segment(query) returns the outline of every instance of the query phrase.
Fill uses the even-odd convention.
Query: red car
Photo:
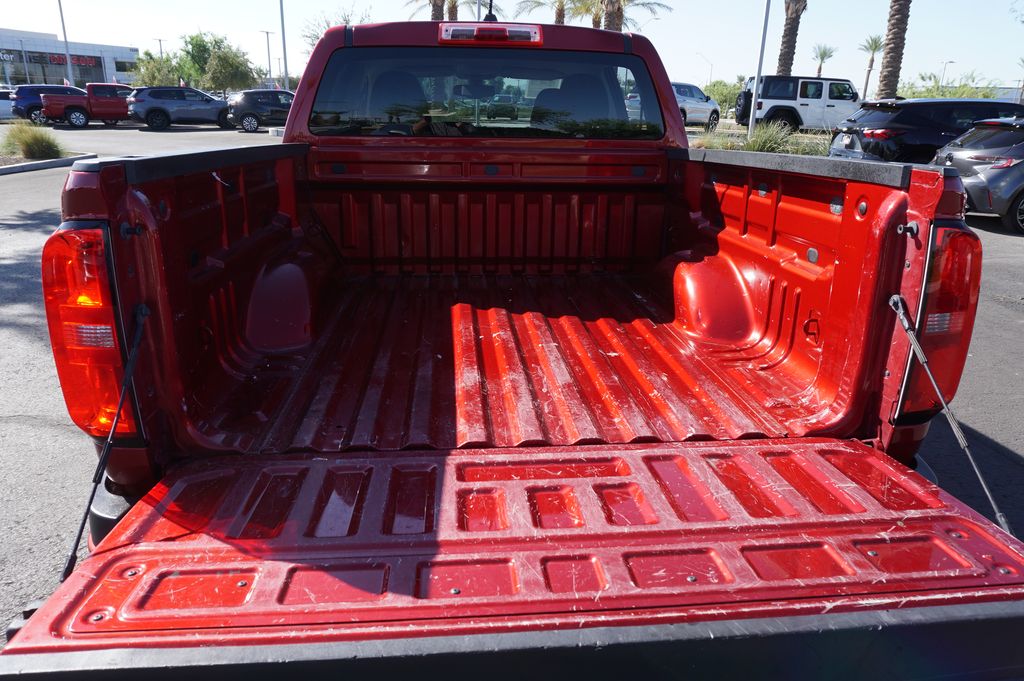
[[[50,121],[65,121],[73,127],[80,128],[86,127],[93,120],[102,120],[105,125],[112,126],[128,118],[128,107],[125,99],[133,89],[122,84],[98,83],[91,83],[86,85],[86,95],[43,94],[41,98],[43,105],[43,113]]]

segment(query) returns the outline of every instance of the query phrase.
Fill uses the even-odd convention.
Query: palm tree
[[[896,96],[902,64],[906,35],[909,19],[911,0],[890,0],[890,9],[877,91],[876,98],[881,99],[892,98]]]
[[[604,0],[603,4],[604,24],[603,28],[606,30],[621,32],[624,24],[625,14],[624,0]]]
[[[459,7],[466,9],[471,19],[475,20],[476,16],[477,0],[445,0],[445,12],[449,21],[457,21],[459,18]],[[490,5],[490,0],[481,0],[482,13],[481,18],[485,15]],[[502,16],[502,11],[497,4],[493,4],[493,11],[496,16]]]
[[[831,46],[822,44],[816,44],[813,49],[813,55],[818,64],[817,73],[817,77],[821,77],[822,73],[823,64],[834,56],[835,52],[835,48]]]
[[[554,24],[559,25],[564,25],[566,20],[567,7],[566,0],[520,0],[516,6],[515,16],[518,17],[524,14],[529,14],[543,8],[551,8],[554,12]]]
[[[567,13],[569,18],[573,20],[589,18],[593,28],[601,28],[603,18],[604,4],[603,0],[569,0],[567,6]]]
[[[777,75],[791,76],[796,47],[797,39],[801,17],[807,7],[807,0],[785,0],[785,20],[780,49],[778,65],[776,71]]]
[[[871,35],[858,47],[861,51],[869,54],[869,58],[864,85],[862,92],[862,97],[867,99],[870,78],[874,65],[875,56],[884,46],[883,40],[881,35]]]
[[[653,17],[657,16],[659,11],[669,11],[673,10],[668,4],[655,0],[604,0],[603,4],[604,24],[604,29],[621,32],[624,27],[634,31],[638,26],[637,20],[630,14],[635,14],[634,10],[644,10]]]
[[[424,7],[429,6],[431,14],[430,21],[443,21],[445,18],[446,0],[427,0],[426,5],[424,4],[423,0],[408,0],[405,7],[414,7],[412,18]]]

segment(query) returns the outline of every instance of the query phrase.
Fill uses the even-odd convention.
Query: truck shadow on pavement
[[[967,425],[961,424],[972,452],[997,502],[1008,519],[1011,527],[1018,536],[1024,535],[1024,496],[1020,493],[1024,486],[1024,456],[995,441]],[[967,458],[961,450],[945,418],[939,414],[932,422],[929,433],[919,454],[935,472],[940,486],[989,519],[994,521],[994,514],[974,473]]]
[[[1024,237],[1024,233],[1008,228],[1004,225],[998,216],[985,214],[968,214],[968,224],[971,229],[981,230],[990,233],[1019,237]]]
[[[13,248],[9,242],[0,255],[0,331],[9,330],[48,345],[48,338],[41,289],[41,249],[45,238],[59,226],[61,218],[58,208],[38,211],[20,211],[2,226],[6,229],[38,234],[38,242],[30,247]]]

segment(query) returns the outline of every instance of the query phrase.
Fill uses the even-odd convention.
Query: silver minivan
[[[671,83],[679,107],[683,117],[684,125],[703,125],[707,130],[712,131],[716,128],[720,119],[720,109],[719,104],[695,85],[679,82]]]

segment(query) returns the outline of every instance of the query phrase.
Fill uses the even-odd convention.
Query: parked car
[[[628,120],[639,120],[641,117],[641,113],[642,105],[639,93],[634,92],[627,95],[624,99]]]
[[[1007,228],[1024,233],[1024,116],[1020,117],[978,121],[971,130],[938,151],[932,163],[957,168],[967,193],[967,207],[969,211],[998,214]]]
[[[13,118],[14,116],[12,109],[13,103],[11,96],[13,92],[13,89],[0,89],[0,120]]]
[[[43,111],[42,94],[69,95],[86,95],[85,91],[76,87],[60,85],[20,85],[15,88],[12,97],[12,111],[16,117],[30,120],[37,124],[45,124],[47,120]]]
[[[239,92],[229,97],[227,119],[232,124],[240,127],[247,132],[256,132],[260,126],[282,126],[286,123],[289,111],[294,99],[294,93],[286,90],[258,89]]]
[[[49,121],[65,121],[71,126],[81,128],[87,126],[91,120],[102,120],[105,125],[111,126],[128,119],[128,106],[125,100],[132,91],[130,87],[114,83],[88,83],[86,87],[86,95],[71,94],[42,93],[41,100],[43,107],[43,114]]]
[[[507,118],[513,120],[518,120],[519,116],[518,107],[512,96],[508,94],[495,94],[487,104],[484,112],[487,119],[492,120],[498,118]]]
[[[1024,106],[990,99],[908,99],[867,102],[839,127],[829,151],[829,156],[870,160],[930,163],[937,150],[972,128],[975,122],[983,119],[1024,116]]]
[[[127,98],[129,118],[138,122],[144,123],[153,130],[163,130],[175,123],[214,123],[223,128],[231,128],[235,126],[228,120],[228,102],[190,87],[144,87],[133,90]]]
[[[87,512],[91,551],[48,600],[8,628],[0,677],[42,679],[443,679],[447,681],[550,679],[963,680],[1024,678],[1024,544],[912,469],[929,421],[955,393],[967,358],[980,287],[981,243],[962,220],[960,179],[946,169],[687,148],[687,135],[662,62],[648,39],[579,27],[414,22],[329,28],[310,56],[281,144],[76,162],[64,182],[61,225],[41,249],[42,294],[57,375],[72,422],[102,448]],[[425,87],[448,90],[483,78],[519,79],[538,99],[528,124],[477,126],[470,106],[432,116]],[[618,73],[635,82],[645,104],[643,121],[628,120]],[[39,429],[36,457],[55,445],[54,427],[26,415],[19,423]],[[915,360],[905,327],[933,361],[936,390]],[[4,567],[10,579],[44,569],[41,561]],[[908,213],[918,222],[912,237],[893,228]]]
[[[673,82],[671,85],[679,108],[683,118],[684,125],[703,125],[709,131],[716,129],[720,118],[720,109],[719,104],[697,86],[687,83]]]
[[[744,87],[737,97],[735,108],[737,123],[749,125],[752,110],[758,123],[765,122],[777,122],[794,129],[833,130],[857,110],[860,97],[850,80],[823,77],[775,76],[763,76],[761,90],[757,104],[752,106],[754,77],[748,78]]]

